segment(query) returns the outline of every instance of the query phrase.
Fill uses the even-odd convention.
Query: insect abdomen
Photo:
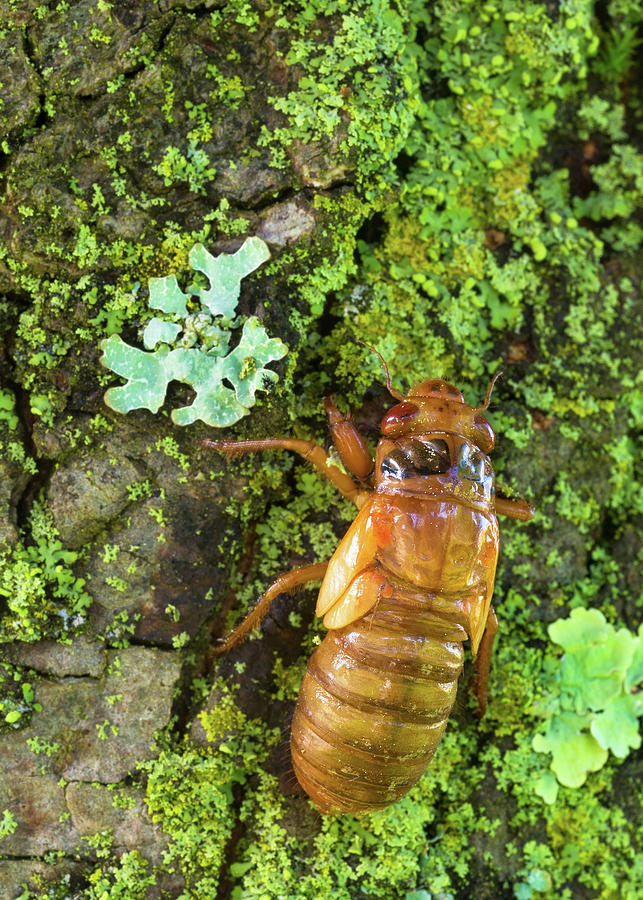
[[[464,629],[429,609],[430,594],[420,606],[417,593],[412,598],[400,589],[392,597],[381,601],[373,612],[342,629],[330,631],[311,658],[303,680],[292,724],[291,747],[294,768],[299,782],[323,813],[354,813],[386,807],[403,796],[425,771],[441,738],[456,695],[457,679],[462,669]]]

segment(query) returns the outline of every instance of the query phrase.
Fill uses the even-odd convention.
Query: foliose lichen
[[[255,394],[277,380],[277,373],[265,368],[266,363],[282,358],[287,352],[286,346],[277,338],[269,338],[256,316],[245,320],[239,344],[228,353],[232,327],[236,327],[235,312],[240,292],[240,281],[269,257],[267,245],[258,238],[248,238],[235,254],[214,257],[199,243],[188,254],[191,268],[205,274],[211,284],[208,289],[192,285],[185,294],[180,288],[174,275],[149,280],[149,307],[160,310],[172,319],[153,316],[143,331],[144,352],[130,345],[115,334],[102,342],[102,364],[129,380],[125,386],[107,390],[104,401],[114,410],[125,413],[134,409],[145,408],[155,413],[164,402],[168,385],[173,380],[188,383],[197,392],[192,404],[172,411],[172,420],[178,425],[188,425],[199,419],[207,424],[218,427],[230,426],[246,415],[255,402]],[[188,304],[193,294],[199,297],[200,309],[191,313]]]
[[[609,750],[621,760],[641,744],[637,717],[643,715],[643,703],[638,695],[643,677],[643,625],[637,637],[625,628],[617,630],[607,622],[600,610],[573,609],[569,618],[557,620],[548,627],[549,637],[565,651],[561,662],[547,661],[554,672],[553,682],[558,689],[545,704],[547,722],[545,732],[534,737],[533,748],[541,753],[553,753],[551,769],[556,778],[549,773],[544,773],[535,790],[549,803],[555,800],[558,782],[569,787],[579,787],[585,782],[588,772],[599,770],[607,760]]]

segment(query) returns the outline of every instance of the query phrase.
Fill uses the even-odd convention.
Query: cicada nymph
[[[247,617],[216,651],[225,652],[244,638],[265,616],[275,595],[308,581],[323,578],[315,611],[329,631],[308,662],[293,717],[290,744],[296,778],[322,813],[359,813],[383,808],[402,798],[425,771],[441,739],[455,699],[467,638],[478,667],[477,692],[480,713],[484,712],[490,657],[498,622],[491,604],[499,545],[496,513],[527,521],[534,513],[526,502],[497,497],[489,454],[496,438],[483,412],[487,409],[495,377],[483,405],[472,409],[456,387],[438,378],[422,381],[405,396],[393,389],[386,369],[388,390],[400,401],[384,415],[374,462],[365,443],[350,419],[340,414],[331,398],[325,400],[333,440],[349,475],[330,463],[323,447],[304,440],[206,441],[205,445],[227,454],[284,448],[299,453],[356,505],[358,514],[329,561],[299,568],[276,578]]]

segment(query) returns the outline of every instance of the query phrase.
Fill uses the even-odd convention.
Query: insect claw
[[[226,640],[223,638],[217,638],[215,645],[212,648],[212,654],[216,657],[223,655],[227,648],[226,645]]]

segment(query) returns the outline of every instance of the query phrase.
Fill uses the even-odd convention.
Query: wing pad
[[[362,572],[355,577],[345,592],[324,615],[323,623],[328,630],[341,628],[362,617],[375,605],[380,597],[390,597],[393,591],[387,579],[374,567]]]

